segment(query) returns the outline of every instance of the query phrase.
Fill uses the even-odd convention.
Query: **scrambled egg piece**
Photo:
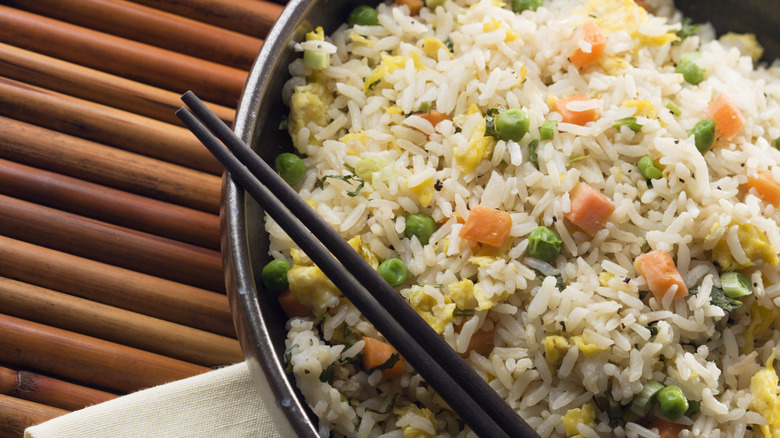
[[[599,65],[608,75],[618,76],[626,72],[632,66],[629,62],[623,58],[614,56],[600,56],[597,61]]]
[[[363,36],[354,31],[349,34],[349,36],[352,41],[363,44],[369,48],[373,48],[373,47],[377,41],[377,38],[372,36],[368,37]]]
[[[431,177],[424,180],[418,184],[414,186],[409,186],[407,178],[407,186],[411,192],[415,194],[418,198],[422,207],[427,207],[431,202],[435,191],[434,186],[434,182],[432,177]]]
[[[468,142],[467,149],[462,154],[458,153],[457,149],[454,151],[455,165],[458,170],[463,173],[469,173],[474,170],[477,166],[491,151],[492,141],[491,137],[485,136],[486,124],[484,117],[481,122],[474,128]],[[468,114],[469,116],[480,112],[475,104],[471,103]]]
[[[391,56],[383,53],[381,56],[382,60],[374,69],[364,81],[363,91],[366,91],[374,87],[385,75],[405,66],[408,58],[401,55]],[[414,50],[410,55],[417,70],[424,70],[425,68],[422,61],[421,52]]]
[[[551,368],[558,368],[560,365],[566,353],[569,349],[571,345],[565,337],[557,335],[549,335],[544,338],[543,343],[545,351],[545,359]]]
[[[290,290],[301,303],[312,309],[313,313],[317,315],[324,313],[330,305],[336,303],[341,294],[339,290],[317,266],[306,266],[294,265],[287,274],[288,281]]]
[[[753,351],[754,341],[762,336],[765,331],[771,326],[775,319],[773,310],[762,306],[756,301],[754,301],[750,309],[750,324],[746,330],[744,336],[745,342],[741,350],[742,354],[747,354]]]
[[[407,415],[414,415],[423,417],[429,420],[432,426],[433,433],[410,425],[403,426],[402,430],[404,438],[433,438],[436,436],[435,432],[437,425],[437,421],[431,411],[426,408],[419,408],[414,405],[410,405],[404,408],[395,408],[393,412],[401,418]]]
[[[453,303],[445,296],[444,303],[440,303],[436,298],[426,293],[424,289],[418,288],[414,288],[410,293],[410,303],[413,308],[437,333],[441,334],[448,323],[452,322],[454,318],[453,313],[457,305]]]
[[[488,33],[499,29],[504,28],[506,32],[506,36],[503,42],[509,42],[514,41],[519,39],[519,36],[511,29],[504,27],[501,21],[492,18],[489,22],[483,24],[483,32]]]
[[[453,55],[446,46],[439,38],[433,37],[425,37],[423,40],[422,51],[428,56],[434,59],[438,59],[438,54],[441,49],[444,49],[448,54],[450,59],[453,59]]]
[[[366,262],[376,270],[380,264],[377,257],[370,249],[368,245],[364,244],[360,236],[356,236],[347,242],[351,247],[357,251]]]
[[[602,352],[607,350],[606,349],[590,343],[587,343],[582,336],[573,336],[570,340],[574,341],[575,344],[582,353],[586,356],[592,356]]]
[[[599,274],[599,282],[602,287],[609,287],[609,282],[613,277],[614,279],[615,275],[609,272],[603,272]]]
[[[628,108],[636,108],[635,116],[640,116],[652,119],[657,117],[654,105],[648,100],[625,100],[622,105]]]
[[[747,264],[739,264],[733,257],[726,241],[725,236],[716,244],[712,251],[712,256],[720,265],[723,271],[743,269],[754,265],[756,260],[760,260],[771,265],[778,265],[777,251],[769,244],[766,236],[753,225],[748,223],[738,225],[737,235],[740,243],[748,259]],[[735,225],[737,222],[732,222],[729,226]]]
[[[583,14],[594,18],[593,20],[605,34],[621,31],[625,31],[641,45],[662,45],[680,39],[675,33],[670,31],[661,35],[651,37],[639,33],[640,26],[649,22],[648,14],[646,10],[640,6],[633,0],[590,0],[584,8],[579,11]]]
[[[305,85],[296,86],[292,95],[290,103],[290,113],[288,121],[288,131],[292,138],[295,148],[301,153],[305,153],[307,144],[299,144],[297,133],[310,122],[314,122],[317,126],[326,126],[328,122],[327,110],[331,105],[334,99],[325,86],[318,82],[312,82]],[[311,144],[320,145],[320,141],[311,136],[309,140]]]
[[[577,425],[583,424],[591,428],[595,427],[595,409],[591,403],[587,403],[580,408],[568,410],[566,414],[561,418],[566,427],[566,437],[581,437],[577,429]]]
[[[503,300],[508,296],[507,292],[495,295],[490,298],[486,296],[481,286],[468,279],[466,279],[452,283],[448,287],[448,298],[457,305],[458,308],[465,309],[488,310]]]
[[[324,32],[323,27],[319,26],[315,28],[315,30],[310,32],[306,34],[306,41],[324,41]]]
[[[763,54],[764,50],[763,48],[756,38],[754,34],[739,34],[731,32],[723,35],[718,40],[725,45],[737,47],[743,55],[750,56],[754,61],[758,61]]]
[[[359,132],[351,132],[346,134],[339,139],[339,141],[346,144],[347,143],[354,140],[360,142],[362,145],[368,141],[368,137],[363,130]]]
[[[778,386],[778,377],[773,367],[773,363],[777,353],[774,349],[772,355],[768,358],[765,369],[759,371],[751,378],[750,389],[753,395],[753,405],[756,411],[766,419],[769,424],[759,426],[761,431],[766,438],[776,438],[780,437],[780,389]]]

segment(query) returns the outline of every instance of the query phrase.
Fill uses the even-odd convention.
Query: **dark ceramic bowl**
[[[270,259],[267,253],[268,239],[264,230],[262,209],[230,179],[226,178],[223,185],[222,244],[227,286],[234,322],[251,374],[283,436],[317,437],[317,419],[308,408],[294,384],[285,373],[284,355],[285,326],[286,318],[273,294],[267,294],[257,287],[260,268]],[[281,101],[281,89],[289,77],[287,67],[298,55],[292,50],[292,42],[301,41],[304,34],[317,25],[323,26],[326,34],[330,34],[344,21],[351,10],[361,2],[357,0],[291,0],[267,38],[249,76],[237,113],[234,130],[269,163],[278,153],[291,150],[291,141],[286,131],[277,129],[288,111]],[[780,52],[780,0],[727,0],[723,1],[679,0],[677,5],[696,21],[711,20],[719,30],[728,29],[738,32],[754,32],[766,48],[765,59],[774,59]]]

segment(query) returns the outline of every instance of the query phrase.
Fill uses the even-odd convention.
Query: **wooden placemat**
[[[249,68],[283,5],[260,0],[0,0],[0,437],[20,437],[25,427],[133,391],[179,379],[243,360],[232,324],[224,284],[219,243],[220,166],[174,116],[181,93],[191,89],[223,119],[231,122]]]

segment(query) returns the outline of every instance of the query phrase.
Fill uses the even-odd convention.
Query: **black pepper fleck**
[[[434,185],[434,189],[437,191],[441,191],[442,187],[443,189],[443,185],[441,181],[442,180],[437,179]]]
[[[557,216],[553,215],[555,216],[552,216],[552,219],[554,223],[557,222]]]
[[[627,278],[624,278],[623,282],[625,283],[629,283],[630,282],[630,278],[629,277],[625,277]]]

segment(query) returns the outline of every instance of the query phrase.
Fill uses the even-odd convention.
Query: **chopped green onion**
[[[664,388],[664,385],[654,380],[650,380],[645,383],[643,388],[640,393],[635,396],[630,407],[631,411],[641,416],[643,416],[650,412],[655,401],[655,396],[660,390]]]
[[[725,295],[730,298],[734,299],[746,296],[752,293],[750,281],[746,275],[735,272],[726,272],[721,275],[721,286]]]
[[[573,154],[567,161],[568,164],[572,164],[584,160],[588,158],[588,155],[582,154]]]
[[[328,67],[330,62],[330,54],[326,52],[322,51],[308,50],[304,50],[303,57],[303,62],[305,67],[311,69],[323,69]]]
[[[778,137],[775,142],[775,147],[780,150],[780,137]]]
[[[695,35],[699,30],[700,26],[692,24],[692,20],[687,16],[681,23],[681,29],[675,33],[680,37],[680,41],[676,41],[672,42],[672,45],[678,45],[685,39]]]
[[[547,140],[552,140],[554,137],[556,127],[558,122],[555,120],[545,120],[542,124],[539,131],[540,139],[544,141]]]
[[[472,309],[464,309],[456,308],[453,312],[453,316],[457,317],[460,316],[466,316],[471,317],[469,316],[474,316],[476,310]]]
[[[620,130],[621,127],[625,126],[627,127],[636,133],[642,130],[642,126],[637,121],[635,117],[628,117],[621,119],[617,120],[613,126],[617,129]]]
[[[534,139],[528,144],[529,154],[529,160],[534,166],[537,170],[539,169],[537,149],[539,143],[539,139]]]
[[[319,379],[321,382],[331,384],[333,383],[333,379],[335,368],[335,363],[333,363],[324,370],[321,373]]]
[[[425,0],[425,4],[428,9],[434,10],[436,7],[441,6],[444,4],[445,0]]]
[[[677,117],[681,115],[681,111],[674,103],[670,102],[668,103],[667,103],[666,107],[673,115]]]
[[[622,405],[612,397],[610,390],[606,394],[607,404],[608,402],[608,408],[607,412],[608,416],[611,420],[616,420],[621,419],[623,414]]]
[[[418,108],[414,113],[423,113],[427,114],[431,113],[432,105],[430,101],[425,101],[420,104]]]

